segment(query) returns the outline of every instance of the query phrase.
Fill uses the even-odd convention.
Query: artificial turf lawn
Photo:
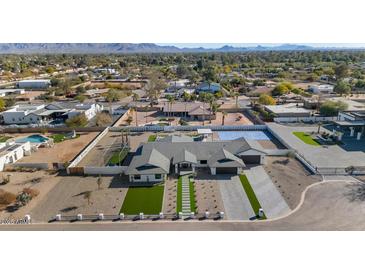
[[[243,187],[249,200],[254,212],[256,215],[257,216],[259,212],[259,209],[262,208],[259,201],[258,200],[254,191],[247,178],[246,175],[240,175],[240,180]],[[265,213],[262,219],[266,219]]]
[[[156,140],[157,136],[158,135],[150,135],[148,138],[148,142],[154,142]]]
[[[176,201],[177,203],[176,208],[176,212],[178,213],[182,211],[182,177],[181,175],[178,179],[177,186],[177,197]]]
[[[108,165],[118,165],[123,162],[124,159],[127,155],[129,151],[127,148],[125,148],[121,151],[118,151],[114,153],[111,157],[108,162]]]
[[[153,185],[155,186],[141,187],[129,187],[128,191],[125,198],[120,212],[129,215],[138,215],[139,213],[150,214],[159,214],[162,209],[162,205],[164,189],[164,185]]]
[[[0,142],[5,142],[12,137],[8,136],[0,136]]]
[[[293,134],[305,143],[309,145],[318,146],[320,146],[320,144],[312,138],[310,134],[303,132],[293,132]]]
[[[190,200],[190,207],[192,212],[196,213],[197,210],[196,209],[195,196],[194,185],[193,181],[190,181],[189,179],[189,184]]]
[[[65,140],[65,135],[63,134],[55,134],[50,137],[53,139],[54,143],[59,143]]]

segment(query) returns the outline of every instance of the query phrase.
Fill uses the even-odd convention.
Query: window
[[[207,164],[207,160],[200,160],[200,164]]]
[[[162,177],[162,175],[160,174],[155,174],[155,179],[161,179]]]
[[[139,175],[134,175],[134,179],[136,180],[140,180],[141,178],[141,176]]]

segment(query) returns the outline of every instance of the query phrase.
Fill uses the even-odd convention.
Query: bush
[[[34,198],[39,195],[40,191],[39,193],[39,190],[30,188],[24,188],[22,192],[27,194],[32,198]]]
[[[85,115],[85,114],[82,113],[82,114],[75,116],[66,120],[66,122],[65,122],[68,127],[74,128],[79,127],[83,127],[87,125],[88,121],[88,120]]]
[[[272,94],[274,96],[279,96],[288,93],[294,89],[293,85],[289,82],[283,82],[279,84],[273,89]]]
[[[276,100],[272,97],[268,95],[264,94],[261,94],[259,98],[259,103],[265,105],[274,105],[276,104]]]
[[[13,203],[16,201],[16,197],[18,197],[14,194],[13,193],[2,190],[0,190],[0,204],[3,205],[8,205]]]

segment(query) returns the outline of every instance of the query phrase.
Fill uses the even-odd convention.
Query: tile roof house
[[[196,120],[204,120],[215,119],[215,114],[210,112],[209,104],[205,104],[200,102],[178,102],[171,104],[165,103],[163,106],[162,110],[165,116],[171,117],[183,117],[187,119]]]
[[[266,152],[264,152],[252,147],[249,143],[244,140],[232,141],[205,142],[195,141],[189,137],[169,136],[157,142],[144,143],[138,148],[129,165],[126,172],[131,182],[154,182],[163,181],[168,174],[175,173],[179,174],[195,172],[195,168],[208,168],[213,175],[221,173],[238,174],[246,167],[246,164],[262,164]]]

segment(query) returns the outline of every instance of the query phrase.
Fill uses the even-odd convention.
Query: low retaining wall
[[[84,174],[89,175],[117,175],[122,174],[126,171],[127,167],[128,166],[115,166],[97,167],[93,167],[85,166],[84,169]]]
[[[69,165],[67,169],[67,170],[68,175],[70,172],[69,168],[75,167],[86,155],[92,148],[94,148],[97,143],[108,133],[109,129],[107,126],[99,135],[96,136],[93,141],[89,143],[90,144],[83,149],[72,161],[70,165]]]
[[[112,132],[119,132],[123,130],[127,130],[131,132],[145,132],[174,131],[195,131],[198,129],[203,129],[201,128],[210,129],[213,131],[251,131],[266,130],[268,126],[264,125],[253,125],[231,126],[227,125],[223,126],[217,125],[215,126],[211,125],[209,126],[145,126],[135,127],[131,126],[125,127],[113,127],[109,129]]]
[[[46,163],[13,163],[12,166],[15,167],[16,167],[33,168],[47,170],[53,168],[50,164]]]
[[[275,117],[273,120],[276,122],[286,123],[297,122],[314,122],[331,121],[335,121],[337,120],[337,116],[333,117],[329,117],[313,116],[311,117]]]

